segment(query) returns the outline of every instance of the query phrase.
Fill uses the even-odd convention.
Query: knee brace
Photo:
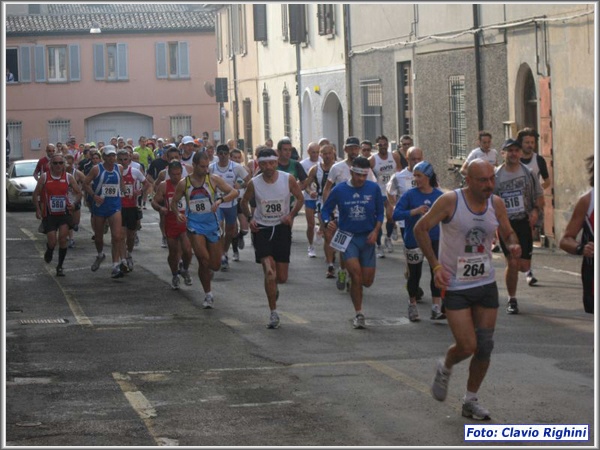
[[[493,339],[494,329],[480,329],[476,329],[477,347],[474,357],[481,361],[490,361],[490,356],[494,347],[494,341]]]

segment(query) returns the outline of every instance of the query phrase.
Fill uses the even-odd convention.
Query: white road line
[[[581,275],[580,273],[573,272],[546,266],[539,266],[543,269],[549,270],[549,271],[557,273],[562,273],[578,277],[582,276]]]
[[[231,408],[239,408],[254,407],[275,406],[293,404],[294,402],[290,400],[285,400],[283,401],[276,401],[264,403],[256,403],[234,404],[228,406]]]

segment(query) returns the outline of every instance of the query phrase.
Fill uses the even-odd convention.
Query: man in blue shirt
[[[367,180],[370,169],[369,159],[359,156],[353,160],[351,170],[351,179],[346,182],[336,185],[331,191],[322,209],[322,215],[323,221],[327,228],[333,235],[330,245],[340,252],[345,261],[347,270],[351,278],[351,287],[350,292],[356,313],[353,323],[354,328],[360,329],[365,328],[365,318],[362,312],[363,286],[367,287],[371,286],[374,280],[376,267],[375,248],[377,237],[382,225],[384,212],[383,196],[377,183]],[[335,207],[339,210],[339,220],[332,220]]]

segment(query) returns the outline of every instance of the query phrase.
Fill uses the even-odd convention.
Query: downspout
[[[476,81],[476,92],[478,127],[478,131],[483,130],[484,128],[483,106],[482,101],[483,101],[481,77],[481,61],[479,31],[475,31],[474,36],[475,65]],[[480,5],[473,4],[473,26],[474,30],[478,30],[480,25],[479,22],[479,11]]]
[[[301,96],[301,78],[300,74],[301,68],[301,57],[300,42],[295,45],[296,49],[296,94],[298,102],[299,122],[299,136],[300,147],[297,152],[302,156],[304,147],[302,140],[303,138],[303,128]]]
[[[233,54],[233,77],[234,99],[234,136],[236,147],[238,147],[239,135],[239,112],[238,91],[237,68],[236,60],[237,60],[235,52]]]
[[[352,114],[353,108],[352,104],[353,100],[352,91],[353,93],[352,81],[352,77],[349,52],[351,51],[351,41],[350,18],[350,5],[344,3],[343,8],[343,14],[344,18],[343,22],[344,28],[344,45],[345,61],[346,83],[347,118],[348,122],[348,136],[354,136],[353,127],[353,118]],[[343,135],[341,138],[344,139]]]

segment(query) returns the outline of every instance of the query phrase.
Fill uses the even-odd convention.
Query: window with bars
[[[380,79],[375,79],[371,80],[360,80],[361,104],[361,116],[363,128],[363,138],[374,142],[378,136],[383,134],[382,125],[382,109],[383,103],[382,84]]]
[[[449,120],[450,142],[450,157],[454,159],[463,159],[467,157],[466,132],[466,116],[465,93],[465,81],[464,76],[449,76]]]
[[[191,116],[170,116],[170,122],[171,136],[175,136],[182,135],[184,136],[191,135]]]
[[[67,142],[68,138],[70,135],[70,120],[53,120],[48,122],[48,142],[51,143],[63,142],[63,143]]]
[[[252,134],[252,118],[251,99],[247,98],[243,100],[243,111],[244,133],[244,150],[252,152],[253,147]]]
[[[19,159],[23,157],[22,134],[22,121],[10,121],[6,123],[7,131],[7,138],[10,143],[10,159],[13,160]]]
[[[264,134],[265,140],[270,139],[271,137],[270,113],[270,98],[265,84],[262,94],[263,108],[263,114]]]
[[[284,86],[283,93],[282,91],[283,99],[284,126],[284,135],[292,139],[291,128],[291,98],[287,86]]]
[[[327,35],[333,35],[335,32],[335,19],[334,15],[335,11],[335,5],[331,4],[317,4],[318,32],[320,36]]]
[[[287,42],[289,39],[289,32],[288,9],[288,5],[286,4],[282,4],[281,7],[282,30],[282,40]]]

